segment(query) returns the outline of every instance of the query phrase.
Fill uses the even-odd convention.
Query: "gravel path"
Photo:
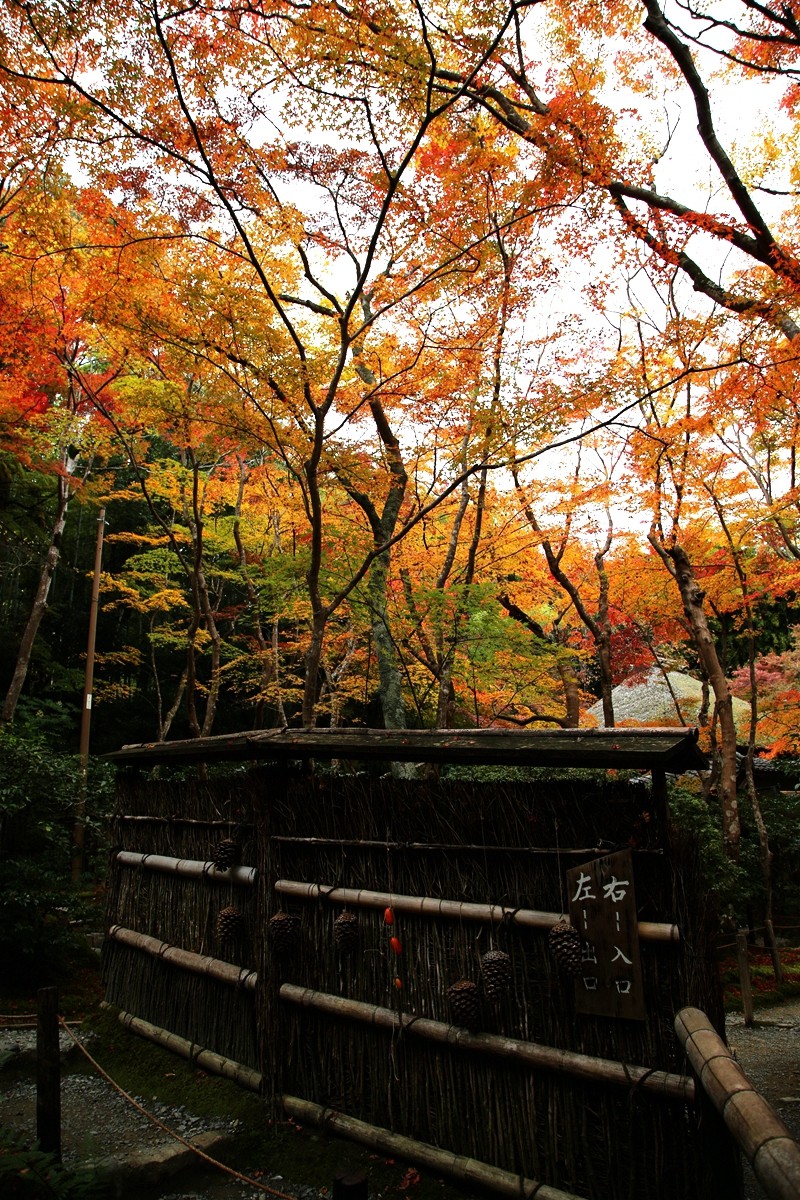
[[[122,1160],[138,1152],[175,1146],[175,1141],[133,1106],[100,1076],[63,1073],[61,1090],[62,1158],[65,1164],[81,1164],[90,1160],[109,1159]],[[0,1029],[0,1063],[28,1065],[31,1069],[0,1080],[0,1125],[22,1131],[33,1140],[36,1126],[35,1031]],[[265,1193],[211,1168],[201,1166],[195,1171],[182,1173],[179,1180],[171,1180],[154,1189],[125,1190],[125,1200],[233,1200],[249,1200],[263,1197]],[[238,1120],[205,1119],[191,1114],[186,1108],[162,1104],[154,1097],[133,1097],[171,1130],[188,1140],[201,1133],[213,1132],[234,1137],[242,1125]],[[281,1175],[263,1175],[262,1184],[302,1200],[322,1200],[316,1188],[287,1183]],[[68,1034],[60,1033],[61,1051],[70,1065],[80,1054]],[[76,1034],[90,1048],[91,1038]]]
[[[135,1110],[100,1077],[67,1073],[62,1080],[62,1138],[64,1161],[75,1163],[106,1156],[124,1158],[139,1149],[162,1147],[171,1141],[168,1136]],[[753,1084],[770,1102],[796,1138],[800,1142],[800,1000],[757,1011],[755,1023],[748,1029],[739,1014],[728,1017],[728,1038],[732,1050]],[[249,1200],[264,1194],[220,1172],[205,1169],[182,1176],[159,1190],[137,1193],[126,1191],[126,1200]],[[14,1073],[13,1082],[0,1082],[0,1123],[31,1133],[35,1128],[35,1084],[30,1076]],[[212,1130],[230,1135],[237,1133],[239,1121],[214,1122],[194,1116],[184,1108],[160,1105],[154,1097],[137,1097],[154,1115],[185,1138]],[[0,1063],[9,1055],[18,1059],[21,1051],[31,1063],[36,1050],[34,1031],[0,1030]],[[307,1200],[321,1200],[316,1188],[288,1184],[281,1175],[264,1176],[260,1181],[271,1188]],[[746,1195],[749,1200],[760,1200],[763,1194],[751,1174],[746,1170]],[[72,1056],[80,1053],[66,1034],[62,1034],[62,1049]]]
[[[748,1028],[740,1014],[729,1014],[727,1021],[729,1045],[746,1074],[756,1088],[770,1103],[784,1122],[795,1139],[800,1143],[800,1001],[793,1001],[756,1011],[754,1025]],[[749,1167],[745,1163],[745,1195],[748,1200],[762,1200],[763,1194]]]

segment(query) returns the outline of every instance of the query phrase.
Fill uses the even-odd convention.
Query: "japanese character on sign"
[[[632,984],[631,980],[623,979],[618,979],[615,981],[617,992],[621,994],[631,994]]]
[[[573,902],[586,899],[596,899],[595,894],[590,890],[589,885],[591,881],[591,876],[581,872],[579,876],[577,889],[573,898]]]
[[[593,991],[597,990],[598,984],[598,977],[583,977],[583,980],[586,990]]]
[[[616,946],[613,947],[617,951],[611,961],[612,963],[616,962],[620,959],[628,965],[632,965],[632,960],[626,956],[620,948]]]
[[[629,880],[617,880],[616,876],[612,875],[611,881],[603,885],[604,899],[609,899],[616,903],[624,899],[626,894],[627,889],[630,885]]]

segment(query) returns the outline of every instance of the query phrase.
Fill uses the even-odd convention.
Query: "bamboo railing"
[[[113,924],[108,931],[108,938],[136,949],[198,975],[204,975],[226,984],[251,990],[255,990],[257,982],[257,972],[222,960],[188,951],[145,934]]]
[[[217,1074],[253,1091],[259,1091],[262,1084],[261,1074],[244,1065],[211,1051],[125,1011],[118,1011],[118,1019],[125,1028],[179,1055],[209,1073]],[[103,1007],[110,1007],[104,1003]]]
[[[251,887],[255,882],[257,874],[256,868],[247,866],[238,866],[225,870],[218,870],[211,861],[181,859],[164,855],[120,850],[116,852],[115,861],[121,865],[146,869],[163,873],[180,875],[197,879],[201,878],[223,883],[228,882]]]
[[[638,1087],[688,1104],[694,1101],[694,1083],[689,1077],[642,1067],[493,1034],[473,1034],[458,1026],[370,1004],[285,983],[280,988],[280,999],[298,1006],[357,1021],[393,1031],[401,1031],[467,1051],[478,1051],[497,1058],[509,1059],[530,1067],[547,1069],[574,1076],[631,1088]]]
[[[676,1034],[701,1085],[751,1164],[756,1177],[770,1200],[797,1200],[800,1195],[800,1148],[782,1121],[764,1098],[757,1092],[711,1024],[705,1013],[698,1009],[689,1007],[680,1010],[675,1019]]]
[[[437,916],[495,924],[510,922],[522,927],[548,930],[560,921],[564,914],[498,905],[396,894],[392,893],[323,885],[279,878],[273,886],[277,893],[297,899],[323,899],[353,907],[380,909],[390,907],[398,913],[428,916]],[[640,921],[638,925],[639,939],[662,942],[676,942],[680,940],[680,931],[675,924]]]
[[[370,1124],[323,1106],[289,1095],[282,1095],[282,1104],[288,1115],[305,1123],[310,1122],[322,1128],[346,1137],[381,1153],[398,1157],[439,1174],[445,1174],[470,1187],[492,1191],[512,1200],[582,1200],[575,1195],[535,1180],[527,1179],[482,1162],[456,1154]]]

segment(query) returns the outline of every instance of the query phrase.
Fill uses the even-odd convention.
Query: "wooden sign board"
[[[566,872],[570,922],[584,940],[581,975],[575,981],[576,1010],[580,1013],[614,1018],[645,1019],[645,1007],[640,963],[637,909],[635,899],[632,855],[628,849],[576,867]]]

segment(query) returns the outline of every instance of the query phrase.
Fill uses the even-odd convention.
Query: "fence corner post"
[[[37,1087],[36,1126],[37,1140],[41,1149],[61,1159],[61,1116],[59,1031],[58,1010],[58,989],[53,986],[38,990],[37,1027]]]

